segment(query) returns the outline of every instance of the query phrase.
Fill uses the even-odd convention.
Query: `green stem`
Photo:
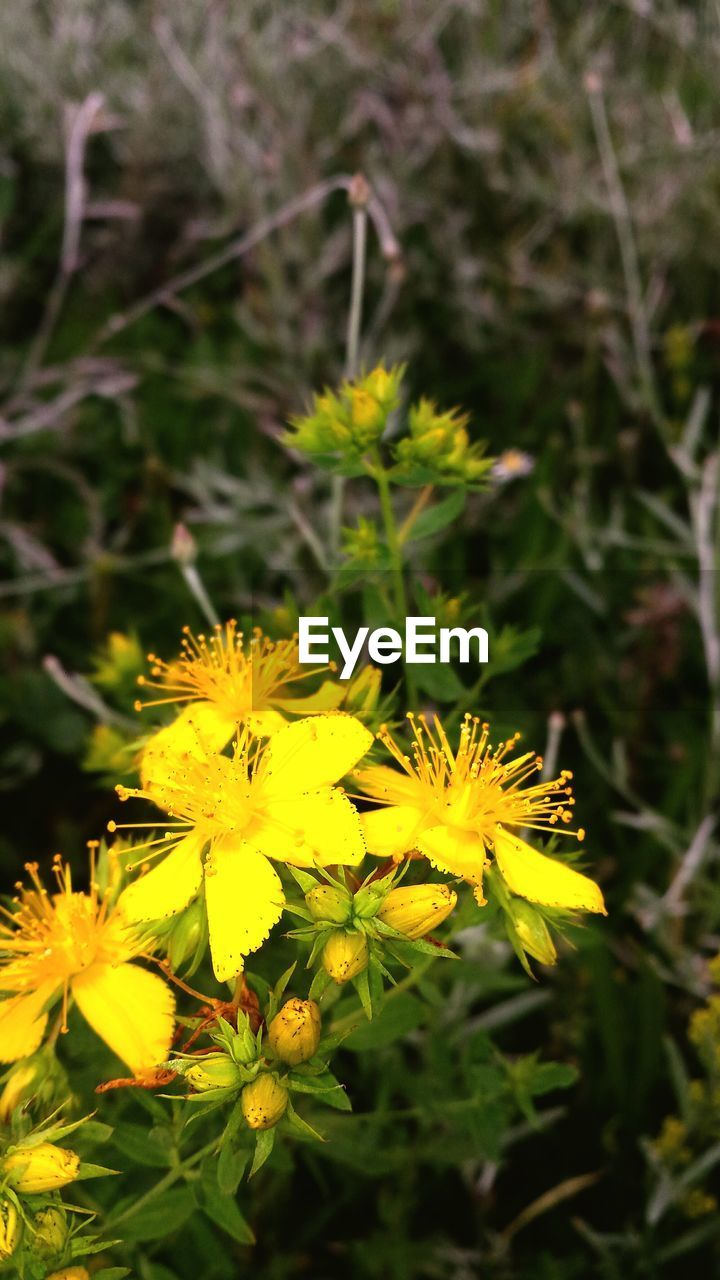
[[[190,1169],[199,1163],[203,1158],[217,1147],[217,1139],[214,1140],[176,1165],[146,1193],[119,1214],[110,1216],[104,1223],[105,1232],[109,1229],[113,1230],[121,1223],[133,1216],[148,1203],[167,1190]]]
[[[393,590],[395,607],[398,619],[406,620],[408,613],[407,598],[405,586],[402,544],[393,509],[391,485],[388,473],[382,462],[379,452],[375,450],[369,471],[376,483],[387,546],[389,551],[391,570],[393,577]],[[413,674],[405,665],[405,682],[409,701],[414,709],[417,702],[417,692]]]
[[[353,209],[353,235],[351,297],[349,310],[346,345],[345,378],[350,381],[358,375],[358,368],[366,263],[367,217],[366,207],[355,205]],[[334,476],[331,483],[330,526],[330,549],[331,563],[336,563],[339,554],[345,481],[343,476]]]

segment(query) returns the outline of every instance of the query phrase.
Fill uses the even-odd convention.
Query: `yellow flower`
[[[1,1170],[3,1180],[13,1189],[22,1194],[37,1194],[58,1189],[77,1179],[80,1167],[80,1157],[72,1151],[46,1142],[38,1145],[18,1148],[3,1160]]]
[[[49,895],[38,874],[37,864],[27,865],[32,887],[19,886],[20,894],[14,910],[1,912],[5,918],[0,927],[0,992],[7,994],[0,1001],[0,1061],[13,1062],[34,1052],[42,1041],[51,1005],[62,995],[64,1031],[69,994],[93,1029],[138,1077],[147,1073],[167,1057],[174,1023],[174,998],[162,979],[129,962],[141,952],[137,937],[120,911],[109,908],[106,897],[101,897],[91,871],[92,880],[90,893],[73,892],[70,869],[57,858],[53,864],[59,891]]]
[[[305,718],[281,728],[264,745],[245,727],[238,736],[232,758],[220,755],[206,756],[200,745],[179,755],[167,752],[155,759],[145,790],[117,789],[122,799],[131,795],[148,797],[173,818],[173,830],[153,843],[155,851],[169,855],[127,888],[119,900],[128,917],[138,923],[168,917],[182,910],[198,891],[204,879],[211,951],[216,978],[226,980],[241,972],[246,955],[259,948],[281,916],[285,900],[281,882],[269,859],[300,867],[359,863],[366,852],[358,814],[344,792],[332,785],[352,768],[372,744],[372,734],[357,720],[341,712]]]
[[[232,619],[223,626],[218,625],[210,637],[196,636],[186,627],[179,657],[168,663],[150,653],[151,676],[138,678],[142,688],[157,690],[159,695],[144,703],[138,701],[136,708],[183,703],[189,704],[174,722],[160,730],[147,741],[143,754],[143,774],[149,757],[167,750],[179,752],[198,741],[206,751],[222,750],[234,735],[239,725],[247,725],[256,735],[267,736],[285,724],[287,713],[301,716],[335,710],[345,694],[341,686],[326,680],[316,692],[305,697],[287,697],[287,687],[328,668],[308,668],[299,666],[296,639],[272,642],[257,629],[248,644]]]
[[[355,771],[363,792],[386,806],[361,817],[369,852],[398,859],[416,848],[439,870],[462,877],[474,885],[476,899],[483,904],[482,879],[487,853],[493,853],[497,867],[512,893],[544,905],[605,913],[603,897],[596,883],[564,864],[537,852],[513,830],[534,829],[584,837],[584,831],[566,832],[561,829],[572,819],[571,774],[565,771],[556,779],[523,786],[542,766],[542,760],[529,752],[508,760],[519,734],[495,749],[489,744],[489,727],[467,714],[462,725],[458,749],[454,752],[437,716],[432,727],[422,715],[418,720],[409,715],[413,736],[412,757],[406,754],[385,728],[378,735],[403,771],[380,765]]]

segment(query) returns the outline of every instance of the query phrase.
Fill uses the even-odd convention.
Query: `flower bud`
[[[325,945],[322,955],[323,966],[330,977],[339,985],[347,982],[366,968],[368,961],[368,949],[366,937],[363,933],[352,933],[339,930],[332,934]]]
[[[321,1020],[319,1008],[315,1001],[294,998],[288,1000],[280,1011],[270,1022],[268,1030],[268,1040],[273,1054],[292,1067],[313,1057],[317,1050],[321,1033]]]
[[[257,1041],[246,1018],[243,1023],[239,1017],[238,1024],[238,1032],[232,1042],[231,1051],[234,1061],[246,1067],[258,1057]]]
[[[269,1073],[263,1073],[244,1087],[241,1097],[241,1104],[243,1115],[249,1127],[254,1130],[263,1130],[275,1127],[285,1112],[288,1101],[288,1093],[278,1080],[276,1075]]]
[[[207,917],[203,901],[197,898],[173,923],[168,942],[168,958],[174,973],[183,965],[189,962],[193,965],[199,951],[204,955],[207,945]]]
[[[557,960],[557,953],[545,919],[531,904],[520,898],[513,898],[511,902],[510,915],[517,937],[524,951],[544,965],[554,965]]]
[[[361,719],[365,719],[371,716],[376,709],[380,694],[382,676],[380,670],[376,667],[369,665],[361,669],[359,673],[350,680],[344,702],[344,708]]]
[[[344,924],[349,920],[351,913],[351,899],[349,894],[329,884],[319,884],[305,895],[306,903],[314,920],[325,921],[335,924]]]
[[[426,883],[421,885],[400,887],[390,890],[377,914],[377,918],[411,939],[419,939],[431,932],[447,918],[457,904],[457,894],[446,885]]]
[[[14,1110],[25,1098],[31,1096],[33,1083],[36,1079],[38,1067],[37,1061],[20,1062],[11,1072],[0,1095],[0,1122],[6,1123]]]
[[[54,1205],[50,1205],[37,1213],[32,1223],[34,1232],[33,1243],[34,1251],[44,1258],[52,1257],[61,1253],[67,1240],[68,1232],[66,1216],[64,1210]]]
[[[90,1280],[90,1274],[84,1266],[70,1266],[54,1272],[47,1276],[47,1280]]]
[[[204,1056],[196,1062],[186,1068],[183,1073],[185,1078],[197,1093],[202,1093],[212,1089],[224,1088],[231,1089],[239,1086],[241,1078],[237,1065],[229,1056],[223,1053],[211,1053]]]
[[[73,1181],[78,1175],[81,1160],[76,1153],[49,1143],[42,1143],[33,1147],[19,1148],[4,1159],[0,1170],[0,1174],[15,1191],[25,1194],[34,1194],[58,1189]]]
[[[376,916],[386,894],[386,889],[381,883],[376,882],[364,885],[355,895],[353,901],[353,916],[359,919],[366,920]]]
[[[19,1244],[23,1233],[23,1224],[15,1205],[8,1199],[3,1198],[0,1202],[0,1262],[4,1262],[12,1256]]]

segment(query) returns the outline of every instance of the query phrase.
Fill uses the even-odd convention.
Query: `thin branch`
[[[69,283],[78,266],[80,239],[86,204],[86,192],[84,174],[84,160],[87,140],[97,116],[104,104],[104,94],[93,90],[73,113],[68,132],[65,159],[65,204],[63,236],[58,271],[49,295],[40,326],[29,351],[21,379],[22,385],[26,385],[37,368],[41,365],[65,299]]]

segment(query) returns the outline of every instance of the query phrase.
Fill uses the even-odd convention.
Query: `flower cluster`
[[[376,445],[385,431],[390,414],[398,407],[404,367],[397,366],[388,371],[381,365],[364,377],[344,383],[337,394],[327,390],[315,397],[309,413],[292,419],[284,442],[326,468],[353,471],[366,453]]]
[[[48,1123],[0,1140],[0,1268],[7,1263],[17,1275],[45,1276],[49,1280],[89,1280],[89,1273],[84,1266],[69,1265],[101,1248],[95,1237],[83,1232],[79,1225],[73,1225],[74,1210],[63,1202],[60,1193],[77,1180],[107,1174],[109,1170],[87,1163],[73,1150],[58,1144],[71,1134],[83,1128],[86,1122],[82,1120],[70,1123]]]
[[[293,1095],[305,1093],[330,1106],[345,1107],[346,1095],[328,1068],[330,1054],[342,1038],[336,1022],[324,1036],[323,1013],[350,986],[369,1019],[381,1005],[396,964],[410,971],[420,958],[455,958],[441,932],[461,901],[464,922],[492,898],[521,961],[556,962],[552,932],[574,911],[604,912],[601,890],[584,873],[528,843],[529,832],[584,837],[574,823],[570,772],[548,779],[537,755],[517,750],[518,736],[494,744],[488,725],[468,714],[454,733],[436,717],[408,715],[409,740],[372,724],[378,711],[379,672],[368,668],[344,685],[330,678],[327,667],[309,672],[298,666],[294,641],[271,641],[256,631],[247,639],[232,620],[208,637],[185,634],[179,656],[169,662],[151,654],[149,674],[140,676],[143,720],[171,706],[172,719],[153,723],[135,751],[136,785],[118,784],[119,799],[152,803],[159,817],[126,825],[151,830],[139,843],[119,835],[110,849],[91,846],[89,889],[76,890],[69,867],[56,858],[54,891],[48,891],[34,863],[0,922],[0,1060],[13,1064],[0,1099],[0,1122],[13,1123],[33,1100],[53,1101],[58,1072],[53,1049],[73,1006],[139,1082],[149,1087],[183,1078],[190,1102],[227,1102],[233,1109],[229,1128],[256,1143],[252,1170],[268,1156],[276,1129],[317,1137],[293,1106]],[[261,947],[286,911],[298,924],[289,932],[313,973],[284,1004],[281,999],[297,962],[269,993],[260,978],[244,976],[247,959]],[[181,1017],[177,1030],[170,981],[195,996],[185,980],[209,953],[215,978],[235,992],[229,1003],[206,997],[206,1013]],[[1,1215],[6,1250],[20,1230],[12,1195]],[[9,1153],[4,1185],[19,1194],[15,1157]],[[165,970],[163,978],[143,965],[155,957]],[[200,1035],[210,1035],[213,1048],[193,1046]],[[125,660],[126,648],[115,641],[113,652]],[[192,1034],[178,1049],[181,1028]],[[309,692],[296,687],[310,675]]]
[[[397,464],[392,474],[396,483],[413,484],[462,484],[472,487],[481,483],[492,466],[492,460],[484,457],[485,445],[481,442],[471,442],[468,427],[469,417],[456,409],[440,412],[432,401],[423,398],[408,411],[408,434],[399,441],[395,450]]]

